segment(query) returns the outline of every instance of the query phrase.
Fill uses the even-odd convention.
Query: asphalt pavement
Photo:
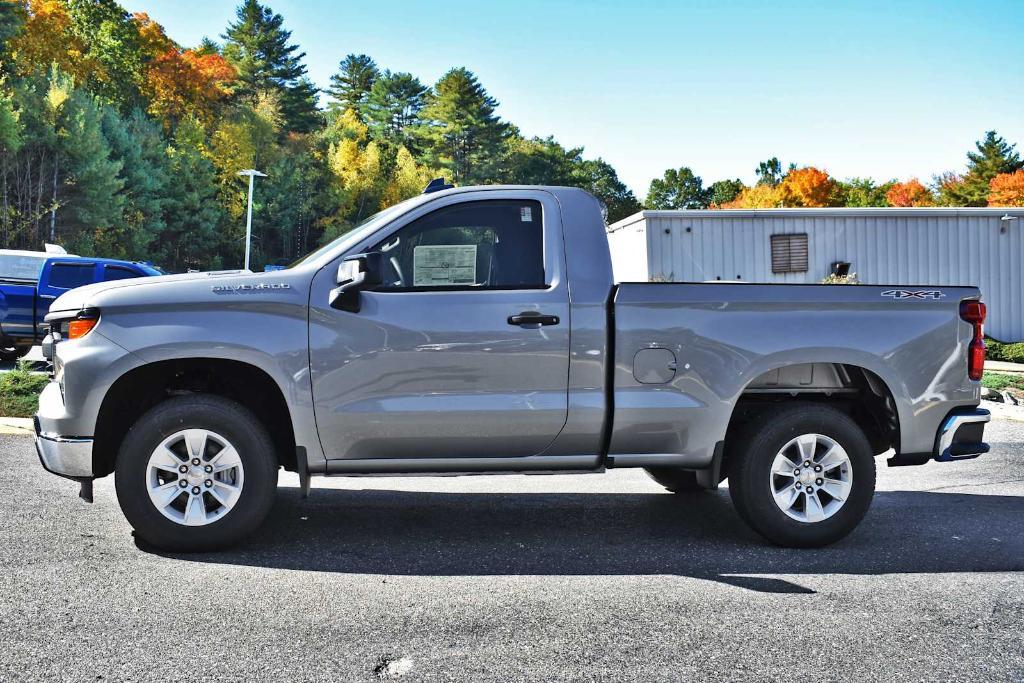
[[[272,518],[258,534],[232,551],[200,555],[169,555],[137,545],[117,506],[111,477],[97,482],[95,505],[79,502],[76,484],[42,472],[27,436],[0,436],[0,679],[5,680],[426,680],[489,681],[614,680],[1021,681],[1024,672],[1024,424],[998,421],[987,429],[994,452],[975,461],[888,470],[879,458],[879,491],[868,517],[850,537],[825,550],[792,550],[770,547],[740,523],[725,490],[689,498],[666,494],[640,471],[625,470],[601,475],[317,479],[309,499],[301,500],[294,475],[284,474]]]

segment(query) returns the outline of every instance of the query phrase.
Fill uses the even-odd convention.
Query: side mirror
[[[350,312],[360,312],[360,292],[379,286],[383,281],[383,254],[378,251],[346,257],[339,265],[336,278],[338,287],[330,291],[329,305],[333,308]]]

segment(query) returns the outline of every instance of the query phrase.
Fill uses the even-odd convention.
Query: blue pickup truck
[[[110,259],[60,255],[32,251],[0,250],[0,315],[0,361],[12,361],[26,355],[32,347],[40,342],[47,331],[44,319],[52,303],[57,297],[71,289],[92,283],[164,274],[160,270],[148,264]]]

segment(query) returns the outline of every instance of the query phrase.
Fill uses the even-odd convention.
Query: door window
[[[72,289],[92,283],[94,264],[90,263],[83,264],[73,263],[54,263],[51,268],[49,282],[50,287],[58,289]]]
[[[128,279],[136,278],[141,275],[137,272],[125,267],[107,265],[104,269],[104,280],[108,281]]]
[[[525,289],[545,287],[542,210],[540,202],[525,200],[491,200],[457,204],[439,209],[410,223],[375,246],[373,250],[383,252],[385,259],[384,290],[460,289]]]

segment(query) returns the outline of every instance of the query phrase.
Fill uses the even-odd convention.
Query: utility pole
[[[252,211],[254,180],[255,177],[265,177],[267,175],[254,169],[248,169],[237,172],[239,176],[248,176],[248,198],[245,245],[244,268],[248,271],[250,262],[250,250],[252,219]]]

